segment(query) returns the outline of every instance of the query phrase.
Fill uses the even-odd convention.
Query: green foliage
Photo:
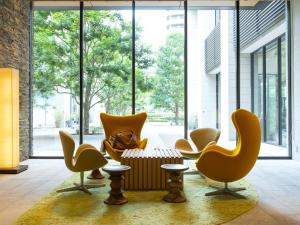
[[[69,90],[73,97],[79,95],[79,50],[79,44],[78,40],[79,36],[78,26],[79,22],[79,14],[72,11],[60,11],[56,12],[44,11],[36,11],[34,17],[35,24],[34,29],[34,49],[33,47],[34,77],[33,88],[35,95],[44,97],[53,95],[58,92]]]
[[[120,14],[114,11],[98,11],[86,10],[84,16],[84,108],[84,129],[85,133],[89,133],[89,110],[99,103],[104,104],[108,113],[119,114],[131,113],[131,67],[132,57],[131,52],[132,46],[131,33],[131,23],[124,20]],[[34,37],[34,79],[33,88],[35,96],[41,96],[45,98],[58,93],[69,93],[79,104],[79,11],[36,11],[34,17],[35,24]],[[136,64],[137,68],[136,81],[140,88],[141,93],[148,90],[152,87],[143,77],[142,70],[150,67],[153,63],[152,55],[150,48],[142,43],[139,38],[141,29],[139,26],[137,30],[136,51]]]
[[[96,105],[101,104],[105,106],[107,112],[119,115],[131,113],[132,85],[132,55],[131,23],[123,19],[121,15],[115,11],[100,11],[86,10],[84,14],[84,120],[84,132],[89,134],[89,111]],[[34,96],[46,99],[57,93],[66,93],[71,95],[79,105],[79,11],[65,10],[67,11],[35,11],[34,18],[34,59],[34,77],[33,84]],[[142,29],[137,23],[136,28],[136,94],[136,111],[151,109],[158,109],[167,114],[174,115],[174,122],[178,124],[183,112],[184,68],[184,50],[182,33],[174,33],[169,35],[166,40],[165,45],[160,48],[157,56],[155,67],[151,47],[142,43],[141,38]],[[156,69],[156,74],[146,75],[149,68]],[[44,108],[48,105],[42,105],[37,107]],[[163,119],[157,118],[158,122]]]
[[[184,38],[183,34],[178,32],[179,33],[172,33],[167,37],[165,45],[160,48],[157,58],[157,64],[155,82],[153,96],[154,103],[156,107],[174,113],[174,121],[176,125],[179,123],[179,116],[184,107],[184,62],[184,48],[183,44]]]

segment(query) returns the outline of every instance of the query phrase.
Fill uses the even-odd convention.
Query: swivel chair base
[[[222,195],[230,195],[236,198],[243,199],[246,197],[235,192],[246,190],[246,188],[228,188],[228,184],[226,181],[225,186],[226,187],[219,187],[210,185],[210,187],[217,189],[216,191],[210,192],[205,194],[205,196]]]
[[[85,185],[84,182],[84,172],[80,172],[80,184],[74,183],[75,186],[63,189],[57,190],[58,193],[64,192],[77,191],[77,190],[82,191],[90,195],[92,195],[92,194],[88,189],[104,187],[105,185],[106,184],[96,185]]]
[[[89,179],[103,179],[104,177],[101,173],[100,169],[95,169],[97,170],[94,170],[90,173],[91,174],[86,177]]]

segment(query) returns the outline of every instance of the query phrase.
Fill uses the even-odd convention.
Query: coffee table
[[[124,190],[168,190],[168,180],[170,175],[165,170],[161,169],[161,165],[166,164],[183,164],[183,157],[180,152],[175,149],[163,148],[155,148],[153,149],[148,149],[144,150],[136,149],[125,150],[121,157],[121,164],[130,166],[132,168],[129,172],[125,174],[125,179],[123,185]]]

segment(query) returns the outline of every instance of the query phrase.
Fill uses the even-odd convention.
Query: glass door
[[[266,47],[266,142],[272,144],[278,144],[279,140],[278,139],[278,130],[279,126],[278,121],[278,114],[279,110],[278,103],[278,70],[277,72],[278,64],[277,66],[278,57],[277,40]]]
[[[263,132],[264,122],[264,114],[263,105],[264,99],[263,101],[264,96],[263,91],[264,90],[263,83],[263,50],[261,49],[253,53],[253,80],[253,91],[252,89],[253,95],[253,109],[254,113],[258,116],[260,123],[261,129]],[[262,134],[262,138],[263,140],[263,136]]]
[[[241,90],[241,106],[246,106],[250,103],[252,111],[259,117],[261,126],[262,142],[260,156],[265,157],[289,157],[289,150],[287,144],[287,140],[289,139],[287,130],[291,129],[287,127],[288,115],[288,78],[286,62],[287,61],[285,37],[288,33],[287,1],[278,1],[274,0],[268,1],[264,0],[256,1],[246,1],[242,0],[239,14],[240,26],[240,64],[241,78],[240,82]],[[248,93],[244,90],[248,90],[247,81],[250,77],[251,83],[251,94]],[[250,5],[244,8],[244,4]]]

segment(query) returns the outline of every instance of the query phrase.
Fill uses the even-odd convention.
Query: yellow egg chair
[[[196,166],[199,171],[209,178],[216,181],[225,183],[225,187],[220,188],[218,187],[213,187],[218,190],[206,194],[206,196],[227,194],[239,198],[245,198],[236,192],[244,190],[246,188],[229,188],[227,183],[236,181],[247,175],[253,167],[259,154],[261,142],[261,130],[258,118],[255,114],[243,109],[239,109],[232,114],[232,120],[237,132],[238,140],[236,148],[233,150],[228,150],[217,145],[211,145],[205,148],[196,162]]]
[[[75,186],[59,190],[56,192],[66,192],[79,190],[89,194],[92,193],[87,189],[102,187],[106,185],[88,185],[84,184],[84,171],[88,171],[98,169],[106,164],[107,164],[107,160],[103,156],[94,146],[87,144],[81,144],[78,148],[74,156],[75,147],[75,143],[71,135],[66,132],[61,130],[59,133],[63,150],[65,163],[68,169],[74,172],[80,172],[80,184],[73,183]]]
[[[142,140],[141,139],[141,132],[144,124],[147,117],[147,113],[143,112],[144,113],[139,113],[134,115],[120,116],[116,116],[104,113],[100,113],[100,117],[103,127],[105,134],[105,138],[103,142],[103,146],[111,158],[115,160],[120,162],[121,160],[120,158],[124,150],[114,149],[108,141],[109,137],[119,131],[128,130],[128,129],[132,130],[135,134],[140,144],[139,145],[139,149],[145,149],[145,148],[147,144],[147,140],[146,138]]]
[[[190,134],[191,139],[195,145],[197,149],[195,150],[194,151],[192,147],[188,140],[184,139],[178,139],[175,144],[175,149],[179,150],[182,155],[186,158],[196,159],[200,157],[201,152],[205,147],[209,145],[216,144],[220,136],[220,131],[216,129],[212,128],[200,128],[192,131]]]

